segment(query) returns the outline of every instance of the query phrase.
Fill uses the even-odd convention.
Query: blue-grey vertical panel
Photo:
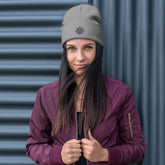
[[[158,85],[159,89],[158,98],[158,103],[160,111],[159,112],[159,120],[158,122],[160,130],[158,134],[158,140],[159,144],[158,155],[159,164],[164,164],[165,162],[165,124],[164,119],[165,121],[165,1],[163,5],[163,1],[159,0],[158,3],[158,7],[157,7],[159,15],[158,13],[157,16],[158,20],[157,25],[158,44],[158,63],[159,65],[158,70],[159,80]]]
[[[146,155],[144,161],[136,164],[151,165],[160,165],[165,164],[165,114],[165,44],[164,40],[165,36],[164,32],[165,30],[164,24],[165,18],[165,1],[163,0],[94,0],[94,4],[101,12],[105,44],[103,66],[104,73],[127,83],[134,92],[135,100],[137,109],[140,115],[146,144]]]
[[[28,124],[36,94],[36,91],[43,85],[57,80],[61,59],[62,50],[60,40],[60,28],[64,13],[68,8],[81,3],[88,3],[88,0],[10,0],[0,0],[0,165],[31,165],[35,163],[27,157],[25,153],[26,149],[25,148],[29,126]]]

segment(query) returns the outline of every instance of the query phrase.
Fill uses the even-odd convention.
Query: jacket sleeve
[[[29,157],[34,161],[43,165],[50,165],[63,164],[62,160],[61,159],[61,151],[62,147],[60,146],[51,145],[53,144],[51,137],[51,123],[46,113],[42,104],[42,99],[40,89],[37,94],[36,100],[34,105],[30,121],[29,126],[30,126],[30,130],[28,136],[28,138],[26,146],[27,150],[26,152]]]
[[[131,163],[138,162],[144,159],[145,148],[145,144],[141,126],[140,118],[138,112],[135,108],[135,104],[133,94],[129,88],[128,86],[126,92],[123,93],[127,93],[124,97],[122,106],[118,116],[118,126],[120,141],[120,145],[115,146],[113,147],[107,148],[109,152],[109,159],[108,164],[111,165],[126,164]]]

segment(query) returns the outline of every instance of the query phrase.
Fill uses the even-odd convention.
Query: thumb
[[[89,138],[91,140],[96,140],[92,135],[90,130],[90,128],[88,132]]]

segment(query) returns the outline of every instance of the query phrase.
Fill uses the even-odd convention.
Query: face
[[[67,41],[66,45],[67,55],[68,64],[71,70],[77,74],[81,74],[83,72],[84,68],[85,67],[92,63],[95,57],[96,51],[96,45],[94,41],[85,39],[73,39],[68,41]]]

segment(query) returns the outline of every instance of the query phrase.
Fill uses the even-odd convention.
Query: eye
[[[88,45],[87,46],[86,45],[84,49],[86,50],[90,50],[94,48],[93,47]]]
[[[71,46],[67,47],[68,52],[69,51],[73,51],[77,49],[76,48],[72,46]]]

